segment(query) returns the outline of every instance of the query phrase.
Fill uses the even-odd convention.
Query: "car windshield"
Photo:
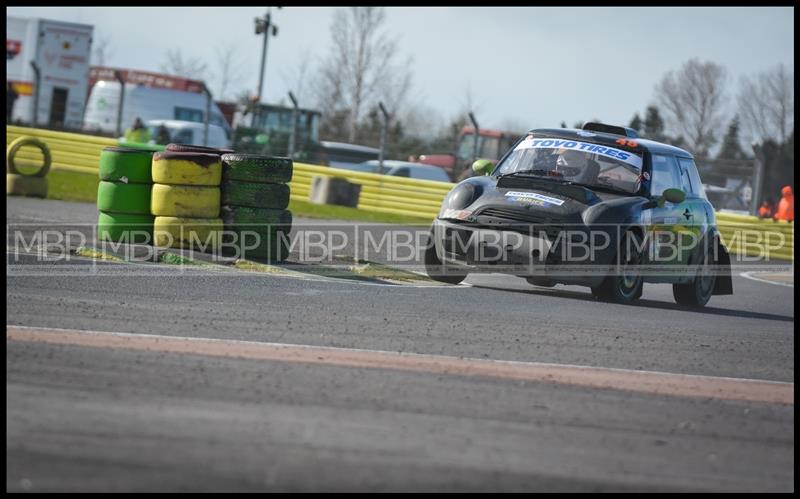
[[[529,135],[515,147],[513,151],[499,164],[495,174],[499,175],[516,173],[574,182],[590,187],[610,189],[631,194],[637,192],[640,188],[642,164],[642,154],[628,150],[573,140],[536,137]]]
[[[379,169],[378,165],[373,165],[367,162],[361,163],[350,163],[334,161],[330,161],[330,166],[336,168],[346,169],[355,171],[373,173],[377,173]]]

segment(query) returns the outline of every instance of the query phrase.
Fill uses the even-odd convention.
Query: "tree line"
[[[309,52],[304,53],[293,73],[282,72],[285,82],[305,105],[321,111],[320,135],[322,139],[375,146],[379,145],[382,120],[377,103],[382,102],[389,113],[391,124],[387,138],[389,157],[401,158],[422,152],[451,152],[461,126],[468,124],[467,113],[475,110],[469,90],[466,103],[456,115],[446,119],[410,98],[413,87],[413,58],[403,55],[397,38],[386,31],[386,13],[383,7],[343,7],[335,12],[331,28],[329,50],[314,60]],[[636,111],[628,124],[646,137],[688,149],[698,157],[713,157],[738,160],[752,157],[751,143],[774,143],[783,148],[793,141],[794,127],[793,67],[778,65],[765,71],[741,77],[734,89],[726,67],[714,62],[690,59],[677,69],[666,72],[655,86],[652,100],[641,113]],[[242,80],[244,67],[234,46],[218,48],[211,72],[204,60],[183,56],[178,48],[167,50],[160,70],[185,77],[203,79],[212,73],[216,98],[247,102],[251,97],[246,90],[234,91],[234,83]],[[110,52],[109,39],[101,35],[95,49],[97,58],[102,64]]]

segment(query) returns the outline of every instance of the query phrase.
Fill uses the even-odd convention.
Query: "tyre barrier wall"
[[[165,151],[152,154],[152,175],[153,181],[150,211],[154,217],[154,245],[214,252],[219,248],[221,240],[222,221],[219,217],[220,211],[220,188],[222,169],[220,153],[214,150],[195,148],[170,144]]]
[[[46,198],[48,191],[48,183],[46,176],[51,167],[52,160],[50,151],[46,144],[37,138],[29,136],[19,136],[7,144],[7,175],[6,186],[8,195]],[[41,160],[41,164],[37,170],[30,172],[26,170],[20,170],[18,162],[21,158],[34,164]],[[24,153],[22,148],[27,146],[38,148],[41,154],[41,159],[33,152]],[[32,155],[31,159],[22,157]]]
[[[96,175],[102,150],[106,147],[118,146],[117,140],[109,138],[32,128],[13,126],[7,126],[7,147],[14,140],[21,136],[25,135],[34,137],[45,143],[50,150],[52,159],[52,170],[72,171],[92,174]],[[19,158],[31,161],[37,160],[36,153],[23,150],[19,153]]]
[[[769,257],[784,260],[794,260],[794,223],[761,219],[754,216],[741,215],[722,212],[716,212],[717,223],[723,243],[731,253],[742,254],[750,256],[758,256],[762,254],[764,245],[769,248]]]
[[[292,225],[292,215],[288,209],[291,193],[288,183],[292,180],[294,169],[292,159],[286,158],[233,153],[222,155],[223,174],[221,210],[227,237],[226,245],[236,246],[239,253],[278,262],[284,261],[289,255],[288,243]]]
[[[291,189],[290,200],[308,201],[313,177],[321,175],[343,177],[362,186],[358,208],[369,211],[433,218],[437,215],[441,202],[454,184],[449,183],[403,178],[331,168],[324,166],[293,162],[293,175],[288,185]],[[7,126],[7,144],[22,135],[28,135],[39,139],[47,145],[52,155],[52,169],[96,173],[100,153],[104,147],[117,145],[115,140],[86,135],[12,126]],[[793,225],[761,220],[756,217],[736,215],[718,211],[717,220],[723,241],[732,253],[750,254],[746,244],[740,244],[736,241],[755,239],[768,240],[783,237],[786,246],[771,252],[769,256],[793,261]]]
[[[98,210],[97,234],[100,241],[135,243],[152,243],[154,217],[150,213],[152,182],[151,166],[153,153],[147,150],[115,147],[105,147],[100,154],[98,168],[99,181],[96,202]]]

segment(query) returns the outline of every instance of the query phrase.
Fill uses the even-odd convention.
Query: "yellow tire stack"
[[[194,249],[215,252],[220,245],[223,223],[219,217],[220,207],[220,187],[222,167],[219,154],[214,154],[195,152],[177,152],[168,150],[154,154],[152,164],[153,183],[151,201],[151,213],[155,216],[154,225],[154,242],[156,246]]]

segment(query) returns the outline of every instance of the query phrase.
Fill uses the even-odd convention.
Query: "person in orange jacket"
[[[763,202],[761,206],[758,210],[758,214],[759,218],[763,218],[764,219],[772,217],[773,213],[773,208],[774,204],[771,199],[768,199]]]
[[[774,216],[775,220],[793,221],[794,217],[794,201],[792,188],[787,185],[782,188],[782,197],[778,205],[778,208]]]

